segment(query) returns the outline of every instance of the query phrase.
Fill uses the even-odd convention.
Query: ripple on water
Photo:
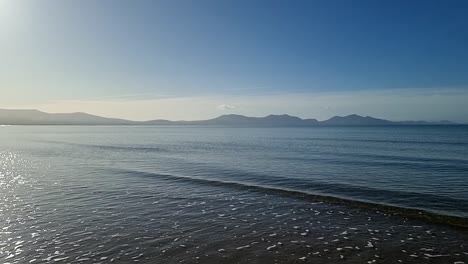
[[[465,231],[441,225],[433,225],[417,220],[412,220],[382,212],[339,204],[335,204],[251,189],[232,188],[227,185],[204,184],[170,178],[144,177],[130,172],[118,174],[105,168],[116,164],[101,164],[104,169],[90,166],[86,160],[100,158],[92,153],[79,154],[85,159],[76,164],[49,153],[51,158],[35,161],[33,156],[18,152],[0,151],[0,263],[217,263],[236,263],[261,261],[267,263],[295,263],[299,262],[322,263],[378,263],[384,260],[394,263],[419,263],[433,261],[444,263],[467,262],[467,235]],[[158,167],[158,160],[154,156],[152,168]]]

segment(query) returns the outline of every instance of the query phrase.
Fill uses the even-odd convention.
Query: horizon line
[[[155,121],[182,122],[199,122],[211,120],[221,117],[226,116],[235,116],[251,118],[259,118],[257,119],[265,118],[271,116],[286,116],[294,118],[298,118],[303,121],[310,120],[314,120],[320,123],[330,120],[337,117],[340,118],[344,118],[348,117],[355,116],[362,118],[371,118],[395,123],[416,122],[427,123],[431,123],[435,124],[443,122],[451,123],[454,125],[468,125],[468,123],[461,122],[457,122],[450,120],[439,120],[435,121],[421,120],[412,120],[394,121],[390,119],[386,119],[378,117],[367,115],[362,115],[354,113],[343,115],[335,115],[327,119],[319,120],[313,117],[303,118],[285,113],[279,114],[270,114],[263,116],[252,116],[232,113],[219,115],[206,119],[184,120],[157,119],[141,120],[142,121],[115,117],[111,117],[99,115],[81,111],[73,112],[49,112],[37,109],[31,108],[0,108],[0,111],[35,111],[40,113],[53,115],[56,114],[70,115],[75,114],[82,114],[95,117],[108,119],[112,119],[129,122],[139,123],[143,123]]]

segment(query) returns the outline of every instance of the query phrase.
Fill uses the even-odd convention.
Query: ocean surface
[[[468,233],[464,229],[432,223],[367,208],[352,203],[358,201],[372,205],[387,205],[397,208],[408,208],[459,219],[468,219],[468,126],[349,127],[279,128],[167,126],[1,126],[0,131],[0,263],[220,263],[293,263],[297,262],[328,263],[345,260],[350,263],[439,263],[468,262]],[[340,197],[339,204],[319,197]]]

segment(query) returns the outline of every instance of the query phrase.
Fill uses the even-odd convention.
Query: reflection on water
[[[217,182],[235,181],[260,186],[270,184],[298,189],[308,189],[311,183],[322,183],[322,189],[340,191],[337,186],[346,186],[346,176],[360,170],[350,165],[335,165],[327,161],[333,153],[332,149],[314,150],[314,146],[304,146],[293,139],[285,143],[292,132],[277,131],[267,135],[259,130],[230,133],[225,130],[208,133],[206,129],[190,131],[173,128],[164,129],[146,128],[81,128],[18,128],[13,132],[0,134],[0,263],[170,263],[335,263],[340,260],[349,263],[450,263],[468,260],[468,242],[466,230],[423,222],[352,206],[318,201],[285,195],[260,188],[242,188]],[[400,144],[401,156],[410,156],[407,162],[385,166],[379,163],[386,158],[376,156],[374,165],[369,152],[367,169],[385,176],[392,172],[396,175],[395,184],[385,190],[390,191],[400,184],[407,193],[416,193],[409,180],[405,183],[402,178],[405,165],[412,173],[416,168],[414,164],[430,158],[427,166],[441,165],[432,174],[438,176],[448,174],[446,186],[458,182],[459,187],[450,192],[442,187],[442,198],[463,200],[466,194],[456,193],[467,180],[454,176],[465,168],[456,161],[467,158],[460,154],[465,147],[456,145],[450,154],[434,157],[437,146],[426,146],[416,161],[412,144]],[[335,142],[336,160],[361,159],[343,153],[353,150]],[[437,180],[427,179],[420,192],[430,196]],[[388,155],[397,153],[389,147],[381,150],[380,155]],[[386,179],[378,179],[373,188],[382,187]],[[320,135],[301,130],[293,133]],[[366,177],[356,173],[357,183]],[[314,176],[328,171],[327,176]],[[283,151],[269,152],[281,147]],[[308,183],[307,177],[316,177]],[[313,151],[328,153],[321,155]],[[365,151],[358,148],[354,152]]]

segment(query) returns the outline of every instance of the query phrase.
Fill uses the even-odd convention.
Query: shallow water
[[[289,190],[417,209],[448,215],[468,217],[468,127],[283,128],[159,127],[19,127],[0,127],[0,263],[41,263],[45,262],[82,263],[136,262],[145,263],[284,263],[305,262],[334,263],[339,260],[352,263],[399,263],[450,263],[468,260],[467,230],[413,220],[346,204],[337,204],[293,196],[276,190]]]

